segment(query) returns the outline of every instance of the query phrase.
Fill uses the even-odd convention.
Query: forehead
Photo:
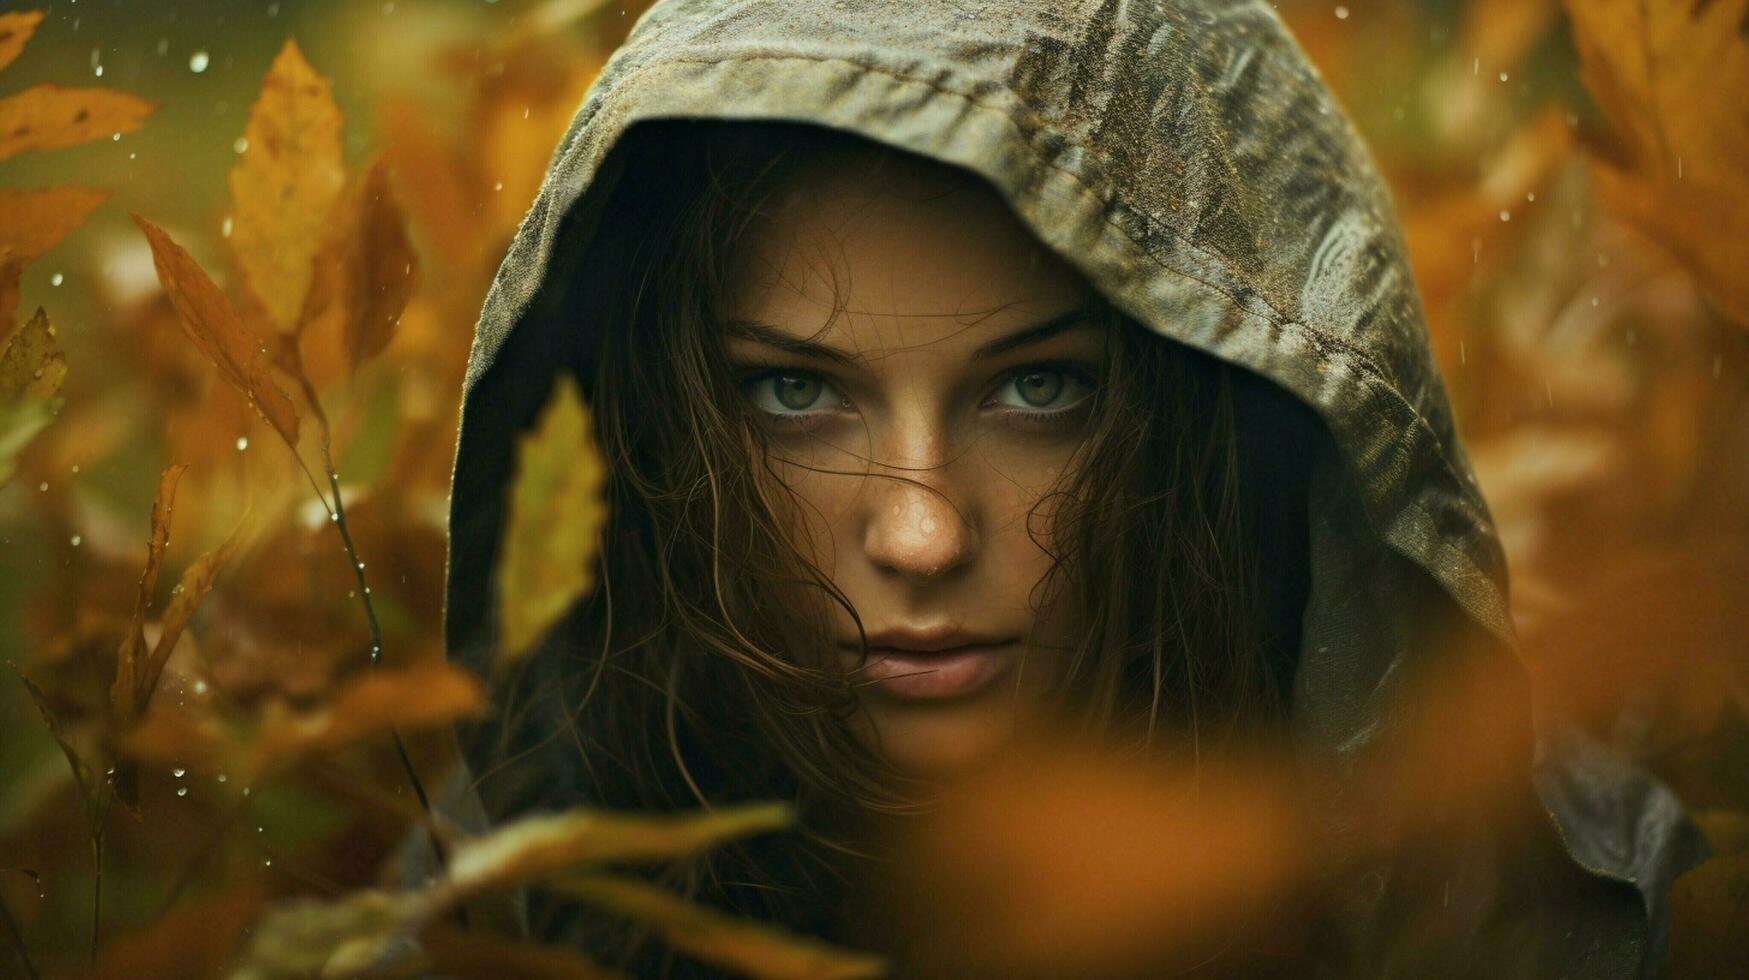
[[[974,348],[1005,327],[1070,308],[1092,295],[1082,278],[1039,242],[986,184],[963,171],[906,154],[859,151],[811,160],[779,189],[753,226],[730,276],[730,317],[760,320],[800,337],[811,337],[859,350],[914,346]]]

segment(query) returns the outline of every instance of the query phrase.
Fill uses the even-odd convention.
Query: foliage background
[[[419,811],[385,734],[406,727],[414,764],[432,786],[442,780],[446,743],[430,726],[477,708],[478,691],[439,681],[443,520],[461,374],[483,290],[585,86],[645,4],[565,0],[87,2],[51,2],[26,51],[0,74],[0,97],[43,83],[118,88],[156,104],[135,132],[0,161],[0,188],[101,187],[108,199],[52,250],[22,267],[18,323],[44,307],[68,365],[60,415],[17,459],[18,474],[0,489],[0,661],[0,814],[0,899],[39,968],[87,969],[94,925],[104,955],[191,973],[227,963],[257,908],[298,895],[340,896],[390,880],[394,844]],[[1728,94],[1749,90],[1749,16],[1742,1],[1636,4],[1602,0],[1359,0],[1277,5],[1359,124],[1396,193],[1441,365],[1514,566],[1514,606],[1543,695],[1669,781],[1698,815],[1721,855],[1680,886],[1673,968],[1682,976],[1748,975],[1749,735],[1742,712],[1749,695],[1749,341],[1749,126]],[[292,748],[263,739],[262,718],[313,719],[367,676],[372,642],[348,556],[294,458],[179,329],[132,212],[169,231],[262,327],[231,240],[237,203],[228,181],[263,77],[289,37],[332,86],[350,189],[380,160],[393,213],[415,250],[405,307],[381,351],[348,353],[342,303],[292,337],[330,423],[348,527],[371,584],[386,669],[418,672],[394,710],[362,708],[329,742]],[[108,706],[118,644],[129,634],[160,473],[183,462],[161,583],[143,611],[144,638],[155,643],[177,574],[239,533],[150,700],[157,717],[220,718],[273,775],[244,791],[235,753],[202,767],[171,734],[127,750]],[[75,779],[18,677],[42,687],[68,742],[84,756],[137,767],[138,803],[104,815],[102,913],[94,917],[94,855]],[[320,449],[306,437],[299,449],[320,475]],[[1086,942],[1126,951],[1118,934]],[[3,970],[25,968],[11,946]]]

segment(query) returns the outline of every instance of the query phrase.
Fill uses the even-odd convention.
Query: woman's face
[[[833,659],[861,680],[856,734],[898,768],[925,777],[958,771],[998,747],[1051,674],[1053,653],[1069,646],[1069,624],[1034,606],[1049,567],[1049,501],[1033,510],[1073,462],[1099,377],[1106,335],[1090,305],[1096,296],[1078,275],[1040,246],[990,190],[950,168],[903,157],[891,158],[873,175],[861,157],[814,163],[773,198],[732,275],[727,346],[747,399],[770,430],[771,465],[799,501],[798,542],[855,608],[868,635],[869,657],[861,661],[856,622],[832,603]]]

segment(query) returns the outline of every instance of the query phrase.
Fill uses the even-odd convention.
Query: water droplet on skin
[[[238,451],[243,451],[247,449],[248,445],[248,438],[245,436],[239,436],[237,439],[235,444]]]
[[[50,276],[50,285],[58,287],[64,282],[64,274],[57,272]]]
[[[210,63],[210,58],[209,53],[203,50],[199,50],[192,54],[189,61],[189,66],[191,71],[198,74],[204,72],[208,67]]]

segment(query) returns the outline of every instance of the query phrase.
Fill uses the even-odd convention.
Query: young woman
[[[1440,655],[1511,659],[1503,561],[1479,493],[1459,448],[1387,197],[1351,130],[1266,3],[1060,1],[920,3],[662,2],[644,16],[580,109],[488,298],[472,354],[453,486],[446,632],[452,657],[483,668],[494,655],[492,575],[516,433],[531,424],[560,371],[584,384],[612,477],[598,587],[502,691],[498,715],[462,733],[472,787],[489,820],[577,804],[655,811],[772,798],[797,802],[803,828],[711,854],[676,882],[704,902],[822,936],[866,938],[853,904],[868,827],[926,804],[936,787],[987,762],[1029,721],[1074,725],[1180,763],[1237,743],[1271,742],[1341,774],[1391,750],[1410,682],[1445,668]],[[1319,962],[1329,972],[1351,971],[1405,907],[1450,908],[1445,934],[1478,945],[1504,914],[1537,928],[1538,962],[1587,975],[1636,975],[1659,960],[1667,883],[1692,858],[1692,839],[1667,793],[1548,722],[1519,758],[1523,794],[1541,829],[1514,836],[1470,826],[1434,866],[1375,861],[1347,890]],[[540,936],[580,943],[640,974],[694,969],[639,937],[536,894],[527,923]]]

